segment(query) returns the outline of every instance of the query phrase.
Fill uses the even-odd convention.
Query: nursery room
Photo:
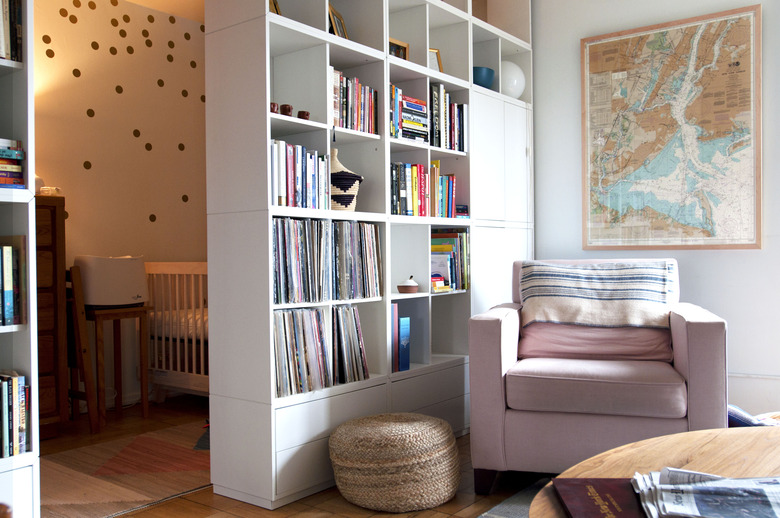
[[[0,244],[23,252],[26,319],[0,324],[0,380],[31,387],[22,449],[0,459],[0,503],[13,507],[13,516],[190,516],[318,513],[356,516],[424,511],[459,516],[565,516],[556,478],[625,477],[675,464],[728,477],[779,475],[758,461],[775,446],[780,372],[771,311],[778,280],[777,211],[768,201],[778,190],[776,148],[778,104],[771,94],[778,77],[775,2],[588,0],[21,0],[23,51],[0,61],[0,93],[9,115],[0,119],[0,138],[22,141],[23,188],[0,188]],[[729,174],[702,174],[670,188],[660,170],[647,166],[609,203],[592,195],[587,142],[601,127],[588,115],[599,92],[597,51],[646,36],[660,67],[699,56],[703,81],[691,79],[691,105],[625,123],[627,154],[675,142],[666,112],[690,122],[675,145],[647,155],[645,164],[715,164]],[[557,358],[541,357],[550,328],[574,320],[570,304],[531,304],[530,288],[517,261],[540,277],[551,269],[662,268],[668,292],[661,320],[575,322],[586,327],[642,328],[642,350],[571,359],[568,338],[586,344],[594,335],[569,329],[555,337]],[[560,398],[559,376],[526,375],[525,368],[580,369],[576,361],[600,361],[606,377],[618,375],[610,362],[639,362],[636,373],[665,386],[642,394],[636,378],[619,380],[628,388],[617,394],[596,383]],[[425,427],[425,445],[442,458],[422,467],[401,439]],[[510,344],[511,367],[493,377],[495,338]],[[386,484],[373,490],[351,476],[358,463]],[[414,467],[392,477],[370,451]],[[705,445],[751,460],[735,471]],[[636,86],[637,75],[613,70],[610,81]],[[632,95],[611,83],[608,107]],[[674,454],[698,451],[699,463],[688,465]],[[637,335],[618,334],[623,348]],[[537,323],[524,320],[541,305]],[[670,90],[689,83],[667,79]]]

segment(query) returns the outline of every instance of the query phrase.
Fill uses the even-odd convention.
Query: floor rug
[[[537,492],[547,484],[551,480],[545,478],[538,481],[515,494],[481,515],[480,518],[527,518],[529,515],[529,510],[531,503]]]
[[[41,517],[46,518],[102,518],[111,516],[210,485],[210,466],[209,451],[194,449],[204,432],[203,422],[193,422],[131,437],[96,444],[41,457]]]

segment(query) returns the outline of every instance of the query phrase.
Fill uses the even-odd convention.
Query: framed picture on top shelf
[[[439,49],[429,48],[428,60],[428,64],[429,68],[443,72],[440,50]]]
[[[389,38],[389,54],[403,59],[408,60],[409,58],[409,44],[401,41],[394,38]]]
[[[270,12],[277,14],[281,14],[277,0],[269,0],[269,8]]]
[[[343,38],[348,39],[348,37],[345,23],[340,13],[331,5],[329,5],[329,14],[330,28],[329,32]]]

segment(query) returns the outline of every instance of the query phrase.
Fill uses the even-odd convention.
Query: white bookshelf
[[[329,33],[328,0],[277,0],[282,14],[269,13],[267,3],[254,0],[206,0],[206,103],[210,336],[211,471],[216,493],[272,509],[334,485],[326,439],[337,425],[353,417],[391,411],[419,412],[445,418],[459,435],[469,430],[467,318],[493,305],[510,299],[511,260],[533,256],[530,0],[330,0],[346,24],[348,40]],[[360,300],[329,300],[308,304],[274,304],[272,233],[274,217],[372,222],[379,226],[383,273],[383,296]],[[331,307],[349,302],[359,308],[370,378],[284,398],[276,395],[273,331],[273,310],[303,307]],[[269,141],[277,138],[325,153],[336,147],[341,163],[363,176],[355,212],[279,207],[272,203]],[[429,102],[429,86],[442,83],[456,102],[470,105],[469,150],[454,151],[389,136],[389,84],[403,87],[404,93]],[[443,172],[457,175],[456,203],[471,206],[471,219],[404,216],[391,214],[390,164],[395,161],[428,164],[439,159]],[[430,240],[432,228],[459,228],[469,233],[471,288],[442,294],[430,294]],[[377,135],[333,127],[329,65],[378,91]],[[499,71],[501,60],[512,60],[523,68],[528,85],[520,99],[510,99],[496,88],[487,89],[472,85],[471,66],[490,66]],[[392,373],[391,304],[412,319],[411,369]],[[270,101],[311,112],[309,121],[269,113]],[[388,54],[389,38],[409,43],[408,60]],[[399,294],[396,286],[412,274],[421,286],[418,294]],[[428,48],[439,48],[443,71],[429,66]],[[476,112],[479,108],[500,114],[501,124]]]
[[[37,339],[37,318],[36,279],[34,174],[35,168],[33,68],[32,60],[33,52],[32,32],[33,22],[33,1],[22,1],[23,34],[22,63],[0,58],[0,138],[22,141],[25,154],[24,165],[26,189],[0,188],[0,236],[23,236],[26,261],[24,275],[26,279],[21,287],[26,299],[26,320],[20,324],[0,326],[0,369],[11,369],[23,374],[31,388],[31,402],[29,416],[30,440],[29,451],[18,455],[0,459],[0,502],[12,507],[14,516],[40,517],[40,479],[38,430]]]

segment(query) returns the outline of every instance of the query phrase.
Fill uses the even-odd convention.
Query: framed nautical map
[[[719,13],[581,40],[582,86],[583,222],[583,249],[637,248],[761,248],[761,74],[761,5],[757,5]]]

